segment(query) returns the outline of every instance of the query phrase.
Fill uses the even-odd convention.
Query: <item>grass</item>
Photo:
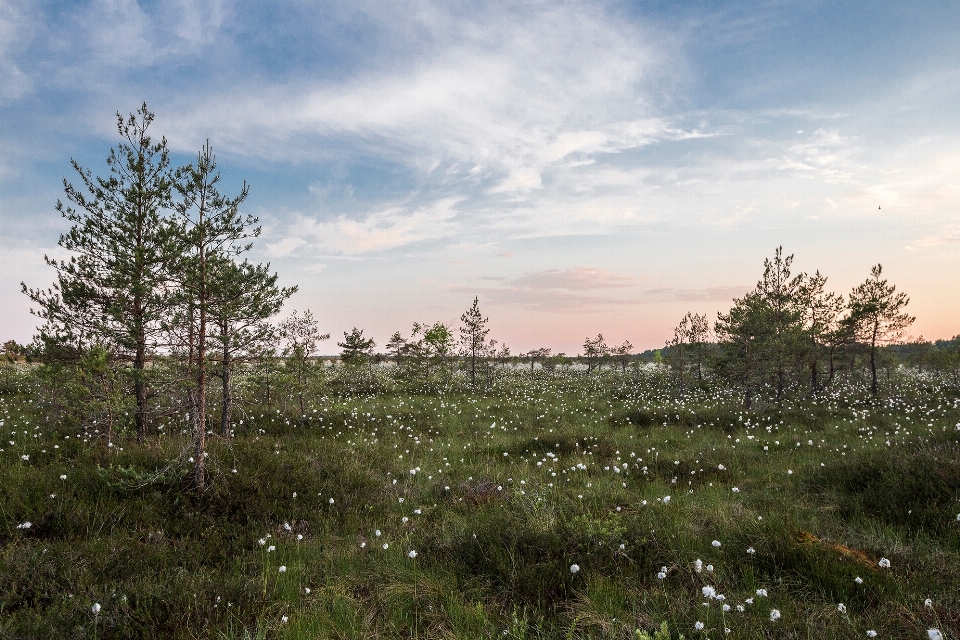
[[[733,392],[691,390],[679,396],[664,378],[640,372],[552,373],[524,370],[503,373],[490,391],[409,392],[384,372],[367,373],[359,396],[342,380],[312,393],[306,414],[242,404],[234,439],[210,439],[211,489],[199,495],[188,489],[188,436],[175,420],[165,420],[163,433],[140,445],[122,430],[110,448],[94,431],[60,423],[43,402],[44,390],[29,371],[5,371],[0,407],[0,637],[117,638],[632,638],[667,625],[673,638],[865,638],[871,629],[881,638],[925,638],[932,627],[948,638],[960,638],[960,419],[957,389],[908,373],[893,381],[896,392],[874,401],[853,385],[824,396],[742,411]]]

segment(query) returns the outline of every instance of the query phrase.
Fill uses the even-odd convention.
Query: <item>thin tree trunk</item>
[[[136,399],[136,406],[135,421],[138,440],[143,441],[146,437],[146,417],[147,391],[144,378],[145,345],[141,341],[138,345],[133,365],[134,371],[134,391]]]
[[[829,372],[827,384],[828,386],[832,383],[834,376],[834,365],[835,345],[831,345],[829,352]]]
[[[197,386],[196,391],[197,411],[195,429],[195,448],[194,481],[195,486],[199,491],[206,487],[205,449],[206,427],[206,377],[207,373],[205,348],[206,326],[206,258],[203,232],[204,212],[201,208],[198,220],[198,225],[201,229],[199,241],[199,283],[198,308],[199,320],[197,332]]]
[[[223,369],[221,375],[223,388],[222,393],[221,424],[221,435],[228,438],[231,434],[231,418],[233,399],[231,385],[231,373],[232,363],[226,349],[224,349]]]

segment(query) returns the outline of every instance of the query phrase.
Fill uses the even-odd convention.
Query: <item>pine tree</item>
[[[318,324],[309,308],[304,313],[300,314],[295,310],[280,326],[281,336],[285,344],[283,354],[286,359],[286,366],[293,372],[301,414],[305,413],[306,409],[304,393],[308,374],[310,369],[309,358],[316,350],[318,342],[329,339],[330,334],[320,334]]]
[[[813,275],[805,277],[799,291],[803,327],[809,343],[807,357],[810,375],[810,396],[816,395],[820,387],[818,365],[823,353],[827,351],[830,361],[830,376],[833,371],[833,352],[834,348],[832,338],[837,335],[843,323],[841,316],[845,305],[843,297],[832,292],[828,292],[825,287],[827,278],[818,271]]]
[[[801,296],[801,286],[805,279],[803,274],[791,277],[792,254],[784,258],[782,247],[777,247],[773,260],[765,259],[763,277],[758,284],[756,289],[764,305],[767,319],[767,330],[763,335],[764,358],[774,378],[777,400],[781,401],[787,384],[788,367],[798,360],[798,355],[804,341],[803,334]]]
[[[254,226],[258,220],[251,215],[243,216],[238,209],[250,191],[245,183],[237,197],[229,198],[219,193],[217,186],[220,180],[215,157],[208,142],[198,154],[196,165],[185,167],[180,173],[181,180],[174,186],[182,199],[176,204],[178,257],[174,264],[173,278],[178,284],[177,299],[189,309],[192,339],[189,352],[193,359],[187,366],[193,377],[191,410],[194,416],[194,481],[197,489],[205,486],[206,392],[208,372],[208,355],[207,342],[211,312],[219,293],[216,286],[220,280],[218,269],[224,266],[222,262],[250,249],[251,244],[239,242],[259,236],[260,228]]]
[[[715,331],[722,343],[716,369],[728,377],[738,381],[744,391],[744,403],[749,409],[755,391],[762,385],[771,384],[776,392],[776,400],[781,401],[790,381],[789,373],[803,363],[802,354],[807,342],[803,322],[803,304],[801,288],[806,278],[803,274],[792,276],[791,271],[793,256],[783,256],[782,247],[777,247],[773,260],[765,259],[763,276],[754,290],[742,298],[736,299],[729,313],[718,315]]]
[[[598,334],[595,339],[586,338],[584,344],[584,356],[587,360],[588,366],[588,373],[592,372],[594,368],[600,368],[610,352],[610,348],[606,343],[602,334]]]
[[[407,350],[408,346],[408,342],[398,330],[391,337],[386,346],[387,346],[388,352],[392,354],[395,360],[397,367],[399,367],[401,363],[401,358]]]
[[[211,262],[214,295],[209,310],[213,330],[210,337],[214,344],[212,358],[219,366],[218,376],[222,384],[220,426],[221,436],[229,436],[230,430],[233,399],[231,378],[234,365],[238,361],[263,355],[276,339],[276,330],[267,320],[279,312],[284,302],[296,291],[298,287],[284,288],[277,286],[278,274],[270,274],[269,265],[254,265],[245,260],[240,264],[228,258],[220,257]]]
[[[460,341],[463,355],[469,359],[471,384],[475,386],[478,361],[481,361],[486,344],[486,340],[489,330],[486,326],[489,320],[483,317],[478,308],[478,297],[475,297],[472,307],[461,316]]]
[[[175,177],[170,165],[166,139],[155,144],[147,132],[155,117],[145,104],[126,120],[117,112],[117,129],[124,141],[107,158],[109,177],[95,177],[71,158],[71,164],[81,179],[80,189],[65,179],[63,183],[68,204],[58,201],[55,209],[73,225],[59,240],[59,245],[74,254],[68,261],[58,261],[45,256],[46,262],[57,270],[57,283],[47,290],[29,289],[21,282],[22,291],[40,308],[34,312],[46,322],[38,338],[50,350],[63,352],[65,346],[79,357],[85,349],[100,344],[114,355],[113,360],[130,363],[136,407],[135,421],[138,437],[144,439],[147,430],[148,398],[146,364],[161,334],[161,321],[168,312],[171,303],[165,286],[174,243],[168,214]]]
[[[338,342],[337,345],[342,348],[341,361],[347,364],[360,364],[365,362],[371,357],[372,351],[376,346],[375,341],[371,338],[364,338],[362,329],[359,331],[355,326],[350,333],[344,331],[344,342]]]
[[[730,380],[740,385],[743,396],[743,404],[746,409],[751,408],[754,395],[762,377],[761,366],[763,362],[764,341],[768,330],[768,309],[761,295],[754,291],[738,299],[734,299],[734,304],[727,314],[719,313],[715,328],[715,332],[721,342],[720,357],[716,364],[720,373]]]
[[[871,383],[871,392],[875,397],[878,393],[878,383],[876,362],[878,346],[892,343],[902,338],[904,331],[916,318],[901,311],[909,302],[909,297],[903,292],[897,294],[895,285],[888,285],[886,280],[881,280],[882,266],[878,264],[871,268],[871,276],[863,283],[853,289],[849,297],[849,306],[852,323],[857,339],[869,345],[870,353]]]

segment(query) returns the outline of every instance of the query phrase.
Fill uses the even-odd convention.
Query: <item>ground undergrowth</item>
[[[734,392],[675,389],[668,379],[635,374],[513,371],[482,391],[413,393],[383,384],[378,393],[352,394],[347,384],[311,396],[305,413],[242,405],[233,439],[210,439],[211,488],[199,494],[189,488],[189,437],[173,419],[143,445],[122,432],[109,446],[93,432],[59,425],[44,408],[28,375],[14,379],[0,394],[0,638],[634,638],[667,624],[673,638],[868,638],[927,638],[933,628],[945,638],[960,638],[960,417],[957,389],[918,377],[902,376],[876,401],[853,386],[743,411]]]

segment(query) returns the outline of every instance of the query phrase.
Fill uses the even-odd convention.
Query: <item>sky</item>
[[[829,288],[846,295],[879,262],[887,279],[911,297],[912,338],[944,339],[960,332],[960,5],[955,2],[736,1],[534,2],[355,1],[86,1],[0,0],[0,340],[29,341],[37,325],[19,285],[49,286],[56,277],[42,256],[65,257],[57,238],[69,228],[54,208],[74,160],[103,176],[109,151],[118,144],[115,113],[133,113],[144,101],[157,116],[149,132],[167,138],[176,164],[190,162],[207,139],[215,151],[228,196],[250,184],[244,211],[258,216],[262,229],[249,258],[270,264],[284,285],[299,285],[284,313],[309,308],[334,338],[357,326],[383,346],[394,331],[409,332],[413,322],[457,323],[476,295],[493,337],[517,353],[542,346],[575,355],[586,337],[601,333],[613,345],[628,339],[638,350],[661,347],[686,311],[715,315],[754,286],[777,246],[795,255],[794,270],[826,274]],[[337,353],[333,339],[321,350]]]

